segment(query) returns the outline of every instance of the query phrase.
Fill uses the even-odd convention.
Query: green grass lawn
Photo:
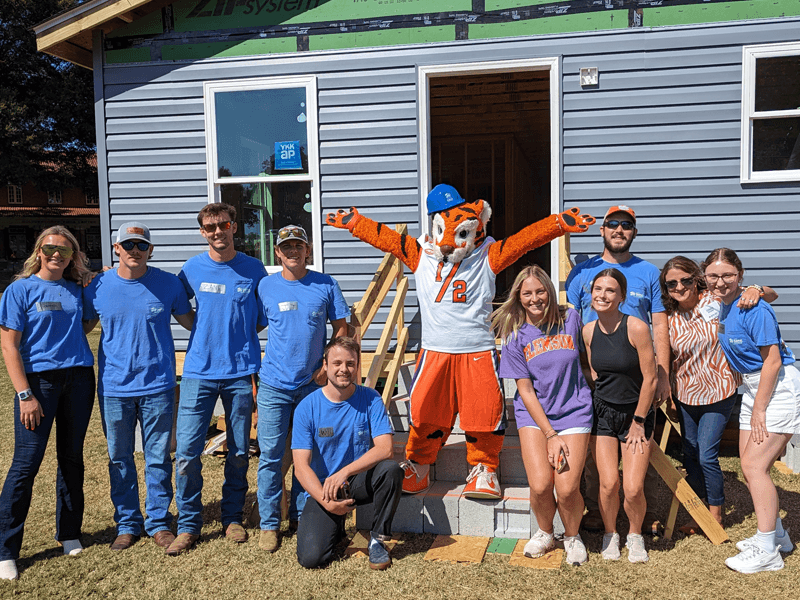
[[[480,565],[456,565],[426,562],[422,559],[435,536],[406,534],[394,552],[394,566],[386,572],[371,572],[365,559],[341,559],[324,570],[306,571],[296,563],[294,538],[285,538],[279,552],[267,555],[258,549],[258,530],[252,530],[250,542],[238,546],[226,541],[220,531],[219,504],[223,474],[223,459],[204,457],[204,541],[192,552],[176,558],[167,557],[148,537],[122,553],[111,553],[108,546],[115,536],[104,438],[96,408],[86,440],[86,513],[83,526],[85,551],[77,557],[65,557],[54,540],[54,486],[56,466],[53,439],[37,480],[19,562],[20,581],[0,583],[0,598],[186,598],[190,599],[289,598],[425,598],[471,600],[523,598],[737,598],[796,597],[800,588],[800,556],[788,555],[783,571],[745,576],[728,570],[722,561],[737,552],[731,543],[715,547],[702,536],[685,537],[678,532],[672,541],[646,538],[651,562],[632,566],[625,558],[617,562],[604,562],[599,556],[600,534],[583,536],[591,555],[588,563],[578,568],[564,566],[559,570],[536,570],[510,566],[508,556],[488,554]],[[736,457],[725,457],[727,532],[734,542],[752,534],[757,525]],[[0,473],[4,477],[13,455],[13,390],[4,368],[0,374]],[[800,477],[775,473],[785,525],[791,529],[795,543],[800,542]],[[664,485],[657,513],[665,519],[670,499]],[[251,500],[256,490],[256,461],[249,471]],[[89,337],[94,349],[99,338],[96,333]],[[682,509],[677,524],[687,521]],[[139,454],[140,480],[143,463]]]

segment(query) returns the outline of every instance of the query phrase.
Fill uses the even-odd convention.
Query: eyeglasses
[[[722,275],[706,274],[705,277],[706,281],[710,284],[715,285],[721,278],[724,283],[729,284],[734,282],[738,276],[738,273],[727,273]]]
[[[74,255],[74,250],[68,247],[59,245],[53,245],[47,244],[40,247],[45,256],[49,257],[53,256],[57,251],[63,259],[69,259]]]
[[[604,223],[604,227],[612,229],[616,229],[617,227],[621,226],[624,231],[629,231],[635,229],[635,224],[633,221],[625,220],[622,221],[618,220],[606,220]]]
[[[218,229],[225,231],[229,230],[231,228],[233,221],[222,221],[224,222],[202,224],[202,228],[208,233],[214,233]]]
[[[123,249],[127,251],[131,251],[135,245],[141,252],[147,251],[150,247],[151,243],[144,241],[138,241],[129,240],[119,243]]]
[[[685,288],[691,287],[695,284],[695,280],[692,276],[678,280],[665,280],[665,285],[666,289],[671,291],[676,289],[679,282]]]

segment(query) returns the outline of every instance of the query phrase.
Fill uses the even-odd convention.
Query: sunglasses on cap
[[[133,250],[134,247],[138,248],[141,251],[147,251],[150,247],[150,243],[145,241],[141,241],[127,240],[128,241],[121,242],[120,245],[124,250],[129,251]]]
[[[231,228],[233,221],[222,221],[224,222],[202,224],[202,228],[208,233],[214,233],[218,229],[225,231],[229,230]]]
[[[685,288],[691,287],[695,284],[695,280],[692,276],[678,280],[665,280],[665,286],[667,290],[671,291],[676,289],[679,282]]]
[[[282,229],[278,232],[278,236],[279,240],[283,240],[287,239],[291,237],[296,238],[303,240],[307,238],[305,231],[299,228],[295,227],[287,227]]]
[[[635,229],[635,224],[633,221],[625,220],[615,220],[606,220],[604,223],[604,227],[612,229],[616,229],[617,227],[621,226],[623,230],[628,231]]]
[[[61,257],[65,259],[70,259],[74,253],[74,250],[66,246],[58,245],[53,245],[47,244],[40,247],[45,256],[49,257],[53,256],[57,251]]]

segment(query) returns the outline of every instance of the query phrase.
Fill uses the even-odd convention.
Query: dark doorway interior
[[[480,198],[489,201],[493,212],[488,228],[489,235],[499,240],[550,214],[550,151],[549,70],[540,70],[432,78],[430,83],[431,161],[432,186],[443,182],[452,185],[468,200]],[[536,263],[550,272],[550,248],[546,246],[529,253],[497,277],[498,296],[504,295],[510,287],[517,273],[526,265]]]

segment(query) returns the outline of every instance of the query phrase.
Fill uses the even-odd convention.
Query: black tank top
[[[594,397],[609,404],[629,404],[638,403],[643,379],[637,351],[629,342],[627,327],[628,315],[623,315],[620,323],[615,332],[609,334],[603,333],[596,320],[591,345],[591,365],[597,375],[595,386]]]

